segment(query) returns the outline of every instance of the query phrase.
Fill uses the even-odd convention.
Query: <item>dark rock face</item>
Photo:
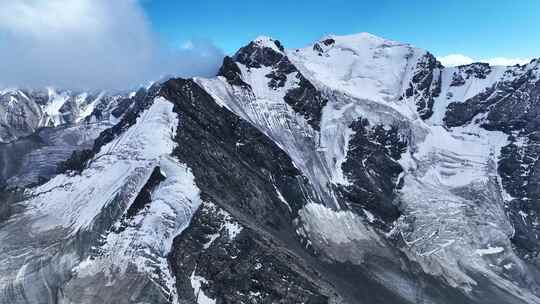
[[[335,40],[331,38],[329,38],[324,40],[323,40],[314,44],[313,49],[314,51],[318,53],[319,56],[323,56],[325,49],[323,48],[327,48],[330,47],[335,44]]]
[[[462,103],[450,104],[445,119],[447,126],[459,126],[470,122],[479,114],[483,114],[480,121],[485,129],[506,132],[509,136],[510,144],[502,148],[498,169],[504,188],[513,199],[507,205],[508,213],[516,231],[513,240],[517,250],[526,258],[533,260],[540,265],[539,260],[540,244],[537,239],[540,232],[540,179],[540,81],[534,74],[538,66],[532,65],[512,68],[505,73],[509,76],[514,76],[513,80],[503,81],[498,83],[484,92]],[[477,65],[477,69],[469,73],[478,77],[489,71],[485,65]]]
[[[274,43],[281,51],[281,53],[276,51],[269,47],[265,47],[260,45],[255,42],[251,42],[246,46],[241,48],[234,56],[234,60],[245,65],[250,68],[259,68],[265,66],[274,66],[282,60],[284,56],[283,52],[284,50],[279,41],[272,41],[268,43]]]
[[[464,65],[457,67],[457,71],[452,75],[452,81],[449,86],[457,87],[461,86],[465,84],[467,79],[473,78],[482,79],[486,79],[489,74],[490,74],[492,70],[490,65],[486,63],[473,63],[468,65]]]
[[[132,104],[133,104],[133,100],[129,98],[123,98],[118,101],[117,107],[114,108],[111,112],[111,113],[114,117],[119,118],[128,111]]]
[[[169,259],[174,272],[177,276],[177,285],[180,303],[197,302],[196,297],[200,299],[203,295],[216,300],[220,303],[304,303],[319,304],[328,303],[328,298],[320,294],[320,288],[312,282],[299,270],[291,269],[293,265],[298,264],[297,257],[276,247],[272,240],[248,228],[243,228],[218,207],[212,204],[205,203],[196,213],[190,225],[176,240],[174,246],[177,250],[173,251]],[[204,282],[198,291],[193,289],[192,281],[197,277],[204,278]],[[230,231],[235,228],[241,231]]]
[[[395,190],[400,186],[397,184],[399,175],[403,170],[400,165],[396,162],[407,149],[407,143],[401,139],[396,126],[388,130],[379,125],[371,127],[366,119],[361,119],[351,123],[351,128],[355,133],[349,143],[349,147],[346,161],[342,165],[343,171],[347,178],[353,185],[340,187],[340,192],[351,208],[359,214],[363,214],[362,207],[378,217],[385,223],[390,224],[400,216],[399,206],[394,205]]]
[[[451,87],[458,87],[464,85],[466,82],[462,75],[459,73],[454,73],[452,77],[452,81],[450,84]]]
[[[171,256],[171,261],[177,280],[181,297],[191,301],[193,292],[189,284],[189,276],[195,271],[209,281],[208,287],[203,287],[204,293],[222,303],[237,303],[239,299],[251,299],[252,303],[294,303],[303,299],[308,303],[326,303],[325,297],[320,294],[319,288],[311,282],[311,275],[299,274],[294,268],[299,267],[291,256],[277,250],[276,246],[287,244],[299,245],[292,222],[299,210],[309,200],[315,200],[307,181],[293,165],[289,157],[269,139],[248,123],[234,115],[226,109],[218,106],[207,93],[191,80],[176,79],[165,83],[160,94],[175,104],[174,110],[179,114],[179,124],[176,141],[180,143],[172,154],[191,168],[203,200],[218,205],[210,208],[208,204],[196,213],[191,226],[176,239]],[[223,227],[224,221],[221,209],[231,214],[230,218],[244,228],[234,240],[230,239]],[[204,248],[210,235],[219,234],[210,247]],[[252,271],[260,263],[266,265],[267,269],[259,272]],[[288,280],[286,286],[282,279]]]
[[[327,39],[326,39],[323,41],[322,42],[324,45],[329,46],[333,45],[335,42],[335,40],[331,38]]]
[[[154,168],[148,180],[137,196],[134,201],[130,206],[130,207],[126,212],[126,218],[132,218],[142,211],[142,210],[146,208],[151,201],[151,194],[156,187],[163,181],[167,178],[163,175],[159,166]]]
[[[410,84],[405,93],[405,97],[409,98],[414,97],[416,103],[418,114],[419,112],[421,118],[425,120],[430,118],[433,114],[433,110],[434,98],[438,97],[441,92],[442,66],[431,53],[426,53],[419,61]]]
[[[106,119],[109,114],[113,117],[118,119],[130,108],[134,99],[121,96],[104,96],[101,100],[94,108],[92,113],[88,119],[94,118],[99,121],[103,119]]]
[[[513,142],[501,150],[501,158],[499,162],[499,174],[501,175],[503,186],[510,195],[514,198],[507,206],[510,217],[516,231],[513,240],[517,247],[521,249],[523,254],[531,258],[539,259],[540,245],[537,237],[540,232],[540,228],[538,222],[540,219],[540,174],[540,164],[538,160],[540,157],[540,149],[538,145],[538,141],[530,141],[526,146],[517,145]]]
[[[260,220],[267,222],[270,226],[279,227],[284,220],[281,215],[274,218],[272,214],[277,208],[287,213],[288,208],[278,198],[275,187],[287,198],[293,214],[302,207],[306,198],[300,189],[307,188],[307,181],[293,165],[289,157],[268,138],[250,124],[215,103],[209,94],[191,80],[178,79],[167,81],[159,93],[176,105],[174,109],[178,114],[180,122],[177,133],[176,141],[180,143],[173,154],[192,168],[198,186],[203,189],[208,186],[207,194],[213,203],[217,203],[222,200],[231,200],[229,203],[243,209]],[[258,198],[262,192],[272,193],[273,206],[265,206],[268,202],[261,202]],[[228,193],[234,190],[241,199],[230,197]],[[257,184],[252,187],[247,187],[246,180]],[[246,172],[255,175],[250,179]],[[274,185],[267,183],[272,180]]]
[[[295,66],[291,63],[287,57],[283,56],[282,60],[279,61],[272,72],[266,75],[266,77],[272,80],[268,83],[269,87],[275,89],[279,88],[284,87],[287,80],[287,75],[298,71]]]
[[[490,98],[496,90],[496,88],[492,87],[477,95],[470,99],[466,102],[462,103],[452,103],[448,106],[447,111],[443,120],[448,127],[455,127],[463,125],[471,121],[477,115],[486,112],[488,109],[489,104],[491,104]]]
[[[487,75],[491,73],[491,66],[487,63],[475,63],[464,67],[460,67],[460,70],[463,70],[468,77],[473,77],[481,79],[486,79]]]
[[[522,72],[512,80],[497,83],[483,92],[464,102],[460,103],[453,103],[449,105],[444,121],[450,127],[463,125],[469,122],[478,114],[487,113],[486,120],[482,122],[484,127],[489,130],[500,130],[508,133],[523,128],[533,129],[538,127],[539,123],[535,120],[538,111],[534,106],[537,102],[535,98],[537,82],[532,75],[532,70]],[[504,74],[511,75],[517,72],[510,70]],[[517,69],[522,70],[523,67]]]
[[[87,160],[91,159],[94,155],[90,149],[85,149],[78,151],[74,151],[68,159],[58,164],[58,172],[63,172],[72,171],[81,172],[85,167]]]
[[[319,43],[315,43],[313,47],[313,50],[319,53],[320,57],[324,51],[322,47],[321,47]]]
[[[316,130],[320,130],[320,121],[323,109],[327,102],[309,81],[298,72],[299,86],[300,87],[289,90],[284,99],[296,111],[303,114],[312,127]]]
[[[242,87],[249,87],[249,85],[245,83],[242,79],[240,70],[233,59],[232,57],[226,56],[223,61],[223,63],[218,72],[217,76],[222,76],[226,78],[229,84]]]
[[[17,212],[15,210],[23,208],[12,203],[20,201],[24,194],[24,190],[18,189],[14,189],[8,190],[0,186],[0,225],[6,220],[13,214]]]
[[[179,144],[172,155],[190,168],[204,203],[194,216],[190,225],[175,240],[168,260],[176,279],[180,303],[195,303],[196,298],[209,297],[219,303],[329,303],[330,299],[347,303],[410,303],[395,292],[390,290],[371,276],[369,267],[391,268],[399,275],[409,279],[411,269],[404,270],[395,261],[381,260],[372,256],[365,266],[354,266],[347,263],[330,262],[319,256],[296,234],[298,210],[310,201],[317,202],[308,182],[293,165],[289,157],[269,139],[248,123],[216,104],[209,95],[191,80],[175,79],[163,84],[160,94],[175,104],[174,111],[180,116],[176,140]],[[392,157],[398,158],[403,151],[403,144],[397,135],[397,129],[385,130],[381,127],[369,128],[366,123],[357,122],[357,139],[351,142],[355,149],[360,149],[347,168],[352,177],[362,175],[354,166],[365,159],[371,168],[388,178],[386,186],[394,188],[390,183],[400,173]],[[443,303],[466,303],[460,294],[451,289],[446,295],[443,291],[448,289],[426,276],[425,288],[418,292],[418,300],[437,298]],[[394,211],[378,211],[372,206],[379,217],[388,214],[395,217]],[[390,198],[391,189],[388,193],[375,192],[374,196]],[[372,144],[365,150],[362,146],[368,141],[375,141],[381,144]],[[396,171],[384,172],[377,167],[382,162],[390,162],[382,166],[383,170],[392,169]],[[372,157],[365,154],[372,152],[377,155]]]

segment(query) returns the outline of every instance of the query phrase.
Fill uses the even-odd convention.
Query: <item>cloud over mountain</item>
[[[510,66],[518,64],[522,65],[528,63],[532,59],[517,58],[513,58],[497,57],[485,59],[474,59],[468,56],[460,54],[448,54],[450,55],[443,56],[436,58],[445,66],[456,66],[470,64],[474,62],[483,62],[488,63],[491,65]]]
[[[133,0],[19,0],[17,1],[0,1],[0,86],[56,86],[74,88],[125,88],[139,85],[166,75],[191,76],[197,75],[206,76],[215,73],[223,56],[222,51],[207,41],[192,41],[189,49],[184,48],[172,49],[163,46],[156,37],[138,2]]]

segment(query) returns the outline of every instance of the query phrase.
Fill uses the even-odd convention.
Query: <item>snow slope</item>
[[[20,203],[23,208],[21,213],[8,222],[0,232],[0,259],[10,263],[0,263],[0,303],[14,303],[38,302],[42,291],[52,299],[68,302],[93,303],[96,297],[108,299],[109,303],[120,303],[129,299],[119,299],[114,296],[117,289],[130,285],[133,291],[138,288],[148,288],[145,282],[152,282],[161,298],[171,298],[175,295],[165,259],[174,238],[189,222],[191,216],[200,203],[198,192],[189,169],[169,156],[175,146],[173,139],[178,121],[172,103],[162,98],[156,98],[152,105],[138,117],[137,122],[116,139],[102,147],[100,151],[80,174],[71,173],[61,174],[37,188],[27,190],[28,200]],[[127,228],[119,232],[114,229],[114,224],[119,220],[134,201],[156,167],[159,167],[165,179],[152,191],[149,207],[136,214]],[[62,288],[62,294],[58,293],[58,288]]]

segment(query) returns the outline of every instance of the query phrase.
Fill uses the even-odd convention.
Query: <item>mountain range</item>
[[[0,91],[0,304],[189,303],[210,304],[233,303],[540,303],[540,60],[509,67],[481,63],[445,68],[429,51],[364,33],[345,36],[330,35],[301,49],[287,49],[276,39],[260,36],[225,59],[215,78],[169,79],[131,93],[81,92],[51,89],[8,89]]]

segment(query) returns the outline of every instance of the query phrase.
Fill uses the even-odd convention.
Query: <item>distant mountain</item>
[[[0,223],[0,303],[450,303],[540,303],[539,251],[540,195],[540,60],[522,66],[504,67],[479,63],[446,69],[430,52],[365,33],[346,36],[328,36],[302,49],[286,49],[279,41],[262,35],[226,59],[216,78],[170,79],[128,96],[63,92],[10,90],[0,93],[1,182]]]
[[[7,143],[29,135],[33,133],[38,129],[44,127],[54,127],[68,123],[77,123],[91,114],[95,106],[100,102],[103,97],[104,93],[100,93],[96,95],[90,95],[87,93],[80,93],[78,94],[67,91],[61,91],[57,92],[55,89],[49,88],[50,89],[33,91],[14,89],[9,89],[0,91],[0,105],[2,113],[6,114],[1,116],[0,133],[0,142]]]

